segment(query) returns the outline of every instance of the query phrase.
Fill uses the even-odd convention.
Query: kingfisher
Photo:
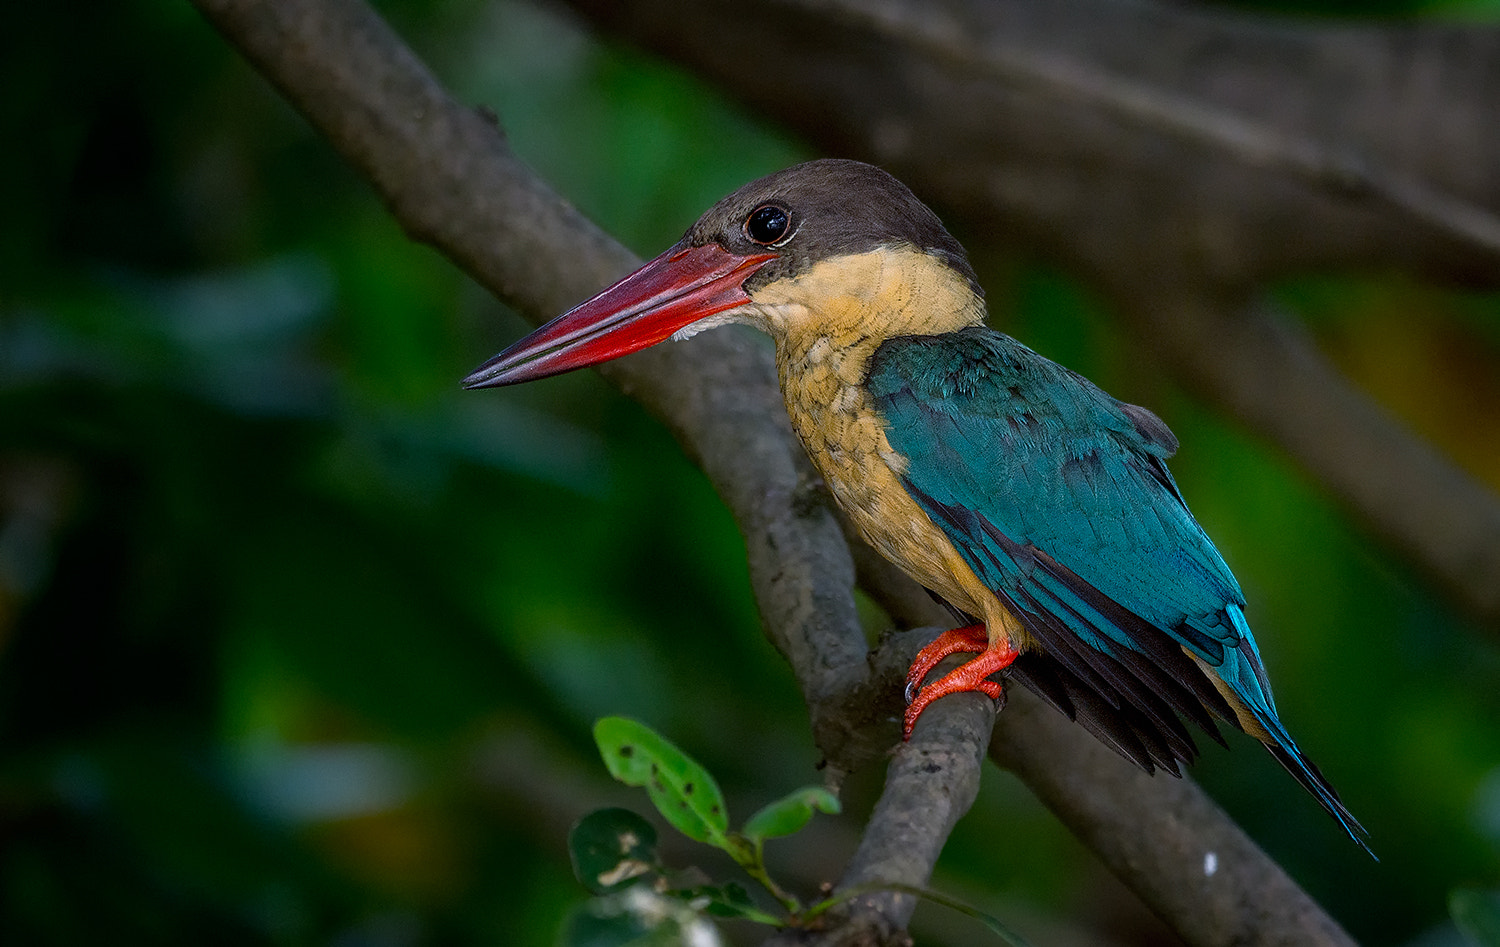
[[[1367,852],[1366,832],[1280,721],[1237,580],[1189,509],[1166,463],[1179,444],[1165,423],[1145,408],[1118,401],[1084,378],[986,325],[984,294],[962,246],[908,188],[880,168],[850,159],[806,162],[746,184],[716,203],[669,249],[607,289],[531,333],[465,378],[465,388],[500,387],[584,367],[727,323],[747,323],[772,337],[781,390],[792,425],[833,496],[867,542],[942,601],[963,622],[919,651],[906,678],[904,738],[931,702],[965,690],[1001,697],[1000,673],[1028,688],[1147,772],[1160,768],[1176,775],[1199,754],[1186,720],[1223,745],[1216,719],[1256,737]],[[974,655],[959,667],[924,685],[937,663],[956,653]]]

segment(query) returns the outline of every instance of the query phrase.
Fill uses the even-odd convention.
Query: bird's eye
[[[783,208],[773,204],[767,204],[759,207],[750,213],[744,224],[744,231],[747,237],[756,243],[764,245],[774,245],[786,238],[790,229],[790,219],[789,212]]]

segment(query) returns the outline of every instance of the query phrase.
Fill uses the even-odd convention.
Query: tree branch
[[[1197,88],[1185,90],[1140,77],[1099,68],[1096,60],[1024,46],[1001,30],[986,31],[977,43],[971,30],[978,9],[971,5],[953,7],[965,20],[932,15],[931,7],[854,1],[827,5],[850,25],[901,40],[904,46],[959,70],[977,71],[1001,84],[1035,89],[1041,96],[1069,103],[1073,112],[1093,110],[1156,135],[1175,138],[1236,160],[1249,169],[1270,171],[1318,190],[1334,200],[1377,202],[1448,239],[1463,242],[1500,263],[1500,219],[1482,206],[1432,186],[1423,179],[1373,162],[1357,146],[1337,144],[1303,129],[1289,129],[1277,116],[1248,114],[1213,101]],[[1266,20],[1236,21],[1221,15],[1191,18],[1216,34],[1268,32]],[[812,12],[826,6],[823,0],[786,0]],[[1309,31],[1304,23],[1289,35],[1307,37]],[[1181,30],[1190,19],[1185,17],[1171,27]],[[1378,38],[1372,30],[1362,39],[1367,42]]]
[[[518,310],[536,321],[559,311],[633,265],[633,257],[561,200],[514,158],[494,124],[452,101],[422,65],[377,16],[359,0],[195,0],[199,8],[376,187],[408,232],[442,251]],[[745,533],[754,590],[768,636],[789,661],[807,702],[816,739],[834,768],[846,770],[871,759],[894,741],[900,676],[921,635],[896,635],[872,655],[866,652],[851,593],[855,570],[839,524],[788,426],[767,355],[738,332],[719,330],[682,345],[662,346],[606,366],[605,375],[663,419],[715,484]],[[942,701],[925,713],[915,739],[898,751],[886,789],[840,887],[870,880],[924,882],[953,823],[971,802],[994,709],[978,698]],[[893,895],[860,900],[824,943],[858,930],[890,938],[910,917],[910,898]],[[1073,763],[1065,755],[1050,754],[1034,764],[1056,784],[1067,784]],[[1147,805],[1167,791],[1163,780],[1139,786]],[[1121,874],[1134,885],[1147,884],[1129,864]],[[1267,861],[1252,846],[1240,854],[1254,864]],[[1296,937],[1296,931],[1261,930],[1262,936]],[[1109,831],[1134,831],[1122,815]],[[1191,927],[1190,918],[1168,917],[1169,923]]]

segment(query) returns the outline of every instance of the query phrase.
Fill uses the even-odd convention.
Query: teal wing
[[[872,358],[867,383],[894,449],[906,458],[904,485],[983,581],[1003,598],[1041,646],[1041,654],[1023,656],[1012,674],[1138,764],[1177,772],[1177,761],[1191,761],[1198,753],[1179,713],[1219,740],[1212,716],[1249,730],[1355,835],[1358,825],[1280,724],[1256,644],[1243,614],[1244,597],[1230,570],[1188,509],[1164,461],[1176,450],[1176,439],[1151,412],[1117,401],[1081,377],[992,330],[977,328],[945,335],[905,337],[886,341]]]

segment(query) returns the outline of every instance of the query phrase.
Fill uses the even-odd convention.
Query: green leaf
[[[593,732],[607,768],[614,777],[628,785],[645,787],[653,803],[670,824],[690,838],[732,851],[734,846],[727,835],[729,820],[722,793],[715,780],[704,768],[644,724],[623,717],[606,717],[598,721]]]
[[[816,810],[834,815],[841,811],[840,803],[836,796],[827,789],[817,786],[808,786],[796,790],[779,800],[769,804],[758,811],[746,822],[742,834],[753,842],[758,843],[765,839],[785,836],[795,833],[805,826]]]
[[[620,890],[655,869],[657,865],[655,848],[657,837],[653,826],[636,813],[622,808],[608,808],[589,813],[570,829],[568,845],[575,876],[594,894],[603,894]]]
[[[1468,941],[1478,947],[1500,947],[1500,890],[1456,889],[1449,895],[1449,911],[1456,925]]]

